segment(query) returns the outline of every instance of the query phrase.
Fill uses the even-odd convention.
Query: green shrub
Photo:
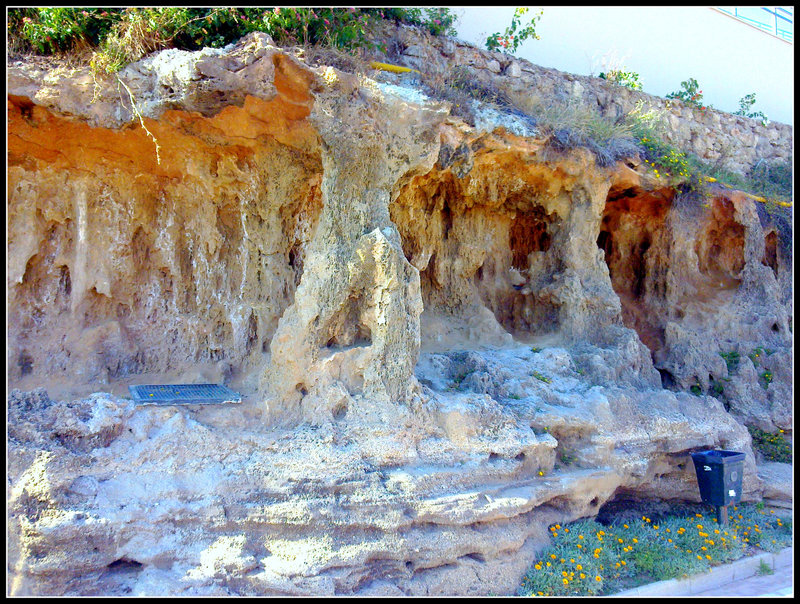
[[[738,368],[740,357],[739,352],[733,351],[729,353],[725,353],[719,352],[720,356],[725,360],[728,372],[730,374],[736,371]]]
[[[51,54],[96,46],[104,39],[114,24],[123,18],[124,9],[120,9],[51,7],[52,8],[26,8],[8,9],[8,39],[9,47],[20,52],[26,51],[41,54]]]
[[[620,69],[613,69],[606,72],[600,72],[599,77],[621,86],[626,87],[632,90],[641,90],[642,86],[639,80],[639,74],[635,72],[627,72]]]
[[[751,435],[754,447],[762,453],[767,460],[788,463],[792,463],[792,445],[784,439],[782,429],[777,433],[769,433],[755,427],[748,426],[748,430]]]
[[[699,88],[698,82],[694,78],[690,78],[687,80],[681,82],[681,90],[666,95],[666,99],[676,99],[688,104],[696,106],[702,111],[704,111],[710,107],[702,105],[703,92]]]
[[[365,8],[264,8],[197,8],[175,7],[125,8],[56,8],[9,9],[8,30],[9,48],[16,51],[50,54],[81,49],[95,49],[94,64],[97,71],[113,73],[149,52],[163,48],[194,50],[205,47],[220,48],[254,31],[266,32],[280,45],[322,45],[334,48],[352,50],[371,44],[369,31],[379,19],[389,19],[425,28],[434,35],[455,34],[454,23],[457,17],[447,8],[393,8],[389,9]]]
[[[395,8],[377,9],[378,17],[395,20],[397,22],[421,27],[428,30],[433,35],[444,35],[453,36],[457,35],[454,25],[457,20],[457,15],[453,14],[449,8],[443,7],[428,7],[424,8]]]
[[[769,121],[766,115],[760,111],[752,111],[752,107],[756,101],[756,93],[752,93],[744,96],[739,102],[739,110],[733,113],[735,115],[739,115],[751,118],[760,118],[763,125],[767,125]]]
[[[522,7],[515,10],[510,26],[507,27],[503,33],[495,33],[488,36],[485,45],[488,50],[498,50],[507,54],[514,54],[518,49],[521,43],[530,38],[539,40],[540,38],[535,32],[536,22],[540,20],[543,13],[542,11],[533,16],[528,24],[523,25],[522,17],[530,10],[526,7]]]

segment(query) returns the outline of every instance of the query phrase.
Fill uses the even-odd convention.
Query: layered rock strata
[[[547,525],[589,516],[614,497],[699,501],[689,453],[711,446],[746,452],[744,498],[786,497],[760,480],[745,423],[791,427],[791,253],[784,233],[748,196],[720,188],[707,200],[682,193],[649,174],[635,157],[601,169],[587,150],[556,153],[544,138],[473,128],[418,92],[325,68],[311,69],[255,33],[220,51],[158,53],[123,70],[119,81],[94,84],[86,71],[40,73],[12,64],[9,76],[9,349],[9,471],[9,593],[16,595],[425,595],[512,594],[535,553],[547,543]],[[128,382],[177,380],[226,382],[246,394],[241,406],[143,408],[117,395]],[[67,401],[36,387],[56,379],[95,394]],[[736,368],[719,355],[740,352]]]

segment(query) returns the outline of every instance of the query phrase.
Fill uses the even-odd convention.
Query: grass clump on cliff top
[[[551,544],[540,552],[518,589],[518,595],[533,596],[583,596],[612,594],[635,585],[691,575],[742,557],[755,547],[769,551],[776,551],[792,543],[791,521],[782,519],[759,505],[746,504],[732,507],[728,527],[720,527],[712,515],[698,513],[688,516],[670,515],[654,520],[645,515],[634,521],[615,521],[607,527],[593,520],[582,520],[563,526],[557,524],[550,526]]]
[[[602,115],[596,108],[588,106],[573,99],[551,102],[527,94],[511,93],[510,98],[512,106],[533,119],[544,134],[549,135],[549,146],[556,151],[563,151],[578,147],[585,147],[591,150],[600,166],[610,166],[620,159],[638,154],[638,150],[630,124],[624,119],[615,120]]]

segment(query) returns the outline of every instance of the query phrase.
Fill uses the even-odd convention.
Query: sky
[[[694,6],[678,7],[673,6],[655,7],[638,6],[610,7],[545,6],[529,8],[528,19],[542,7],[543,14],[535,29],[541,39],[525,41],[515,55],[539,65],[581,75],[596,75],[614,65],[638,73],[645,92],[660,96],[682,89],[679,83],[692,77],[698,81],[704,96],[703,102],[723,111],[733,112],[739,109],[739,99],[750,93],[756,92],[756,103],[751,110],[762,111],[773,121],[793,124],[793,94],[794,60],[793,45],[711,8]],[[511,22],[515,6],[470,7],[450,7],[460,18],[456,26],[459,38],[483,47],[488,34],[504,31]]]

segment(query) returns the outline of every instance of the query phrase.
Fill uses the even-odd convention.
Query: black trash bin
[[[701,498],[704,503],[715,506],[717,510],[717,516],[719,524],[727,524],[727,506],[731,503],[738,503],[741,499],[743,470],[745,454],[741,452],[722,450],[707,450],[693,453],[692,458],[695,466]]]

